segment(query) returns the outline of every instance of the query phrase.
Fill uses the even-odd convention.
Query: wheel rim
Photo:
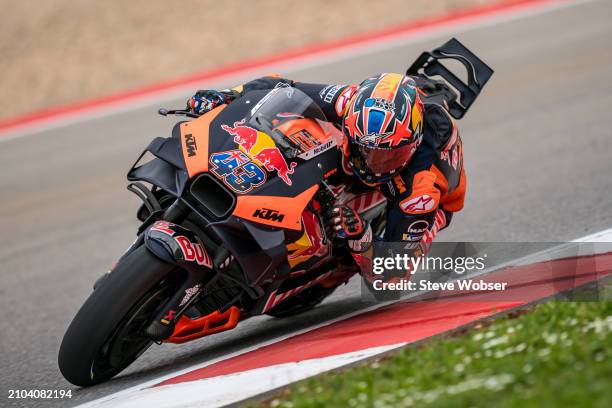
[[[169,299],[174,285],[170,280],[166,280],[143,297],[136,306],[131,309],[113,333],[101,348],[91,366],[91,378],[120,371],[136,359],[152,345],[153,341],[147,338],[142,332],[154,312]]]

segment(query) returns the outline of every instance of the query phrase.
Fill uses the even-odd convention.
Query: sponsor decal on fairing
[[[192,287],[185,290],[185,294],[183,298],[179,304],[179,308],[187,304],[201,289],[201,284],[196,284],[196,285]]]
[[[321,154],[327,151],[336,146],[336,141],[332,139],[324,143],[302,153],[297,157],[304,160],[308,160]]]
[[[172,237],[179,247],[182,253],[183,259],[188,262],[195,262],[199,265],[207,267],[212,269],[212,260],[201,241],[197,238],[197,242],[193,242],[187,237],[183,235],[177,235],[178,232],[171,228],[176,225],[169,222],[161,220],[154,223],[150,229],[150,231],[155,231],[163,233]],[[181,228],[178,224],[176,228]]]
[[[259,208],[253,213],[253,217],[257,217],[265,220],[277,222],[282,222],[285,216],[285,215],[276,210],[268,208]]]
[[[199,265],[207,267],[212,269],[212,261],[209,255],[205,249],[201,242],[195,243],[191,242],[187,237],[183,236],[178,236],[173,239],[178,243],[183,255],[184,260],[190,262],[195,262]]]
[[[195,137],[190,133],[184,135],[185,143],[185,145],[188,157],[191,157],[196,156],[197,152],[197,146]]]
[[[234,141],[241,150],[233,150],[211,154],[210,161],[213,167],[211,171],[221,179],[234,192],[244,194],[261,185],[266,181],[265,173],[256,163],[262,166],[269,172],[275,172],[287,185],[292,186],[292,182],[289,177],[293,172],[298,163],[294,162],[288,163],[277,146],[264,147],[257,146],[261,138],[264,142],[269,136],[249,126],[244,125],[245,119],[237,122],[231,127],[224,124],[220,127],[234,137]]]
[[[215,175],[229,188],[233,191],[240,194],[244,194],[265,183],[267,178],[266,173],[263,169],[253,162],[250,157],[240,150],[232,150],[215,153],[210,156],[211,172]]]

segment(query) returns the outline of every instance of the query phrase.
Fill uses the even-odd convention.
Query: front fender
[[[165,262],[178,265],[182,267],[193,268],[206,268],[212,270],[213,266],[212,258],[205,246],[197,235],[185,227],[165,221],[156,221],[145,233],[144,243],[148,250]]]

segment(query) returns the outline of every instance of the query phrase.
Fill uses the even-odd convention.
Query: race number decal
[[[211,171],[222,180],[225,185],[236,193],[244,194],[265,183],[266,179],[266,175],[265,171],[252,161],[245,153],[240,150],[231,150],[229,151],[215,153],[210,156]]]

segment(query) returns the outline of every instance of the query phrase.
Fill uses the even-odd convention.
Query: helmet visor
[[[396,147],[391,148],[387,147],[367,146],[351,140],[350,147],[350,156],[352,164],[362,173],[369,173],[375,176],[383,176],[388,175],[404,167],[413,155],[416,149],[417,143],[411,143]]]

